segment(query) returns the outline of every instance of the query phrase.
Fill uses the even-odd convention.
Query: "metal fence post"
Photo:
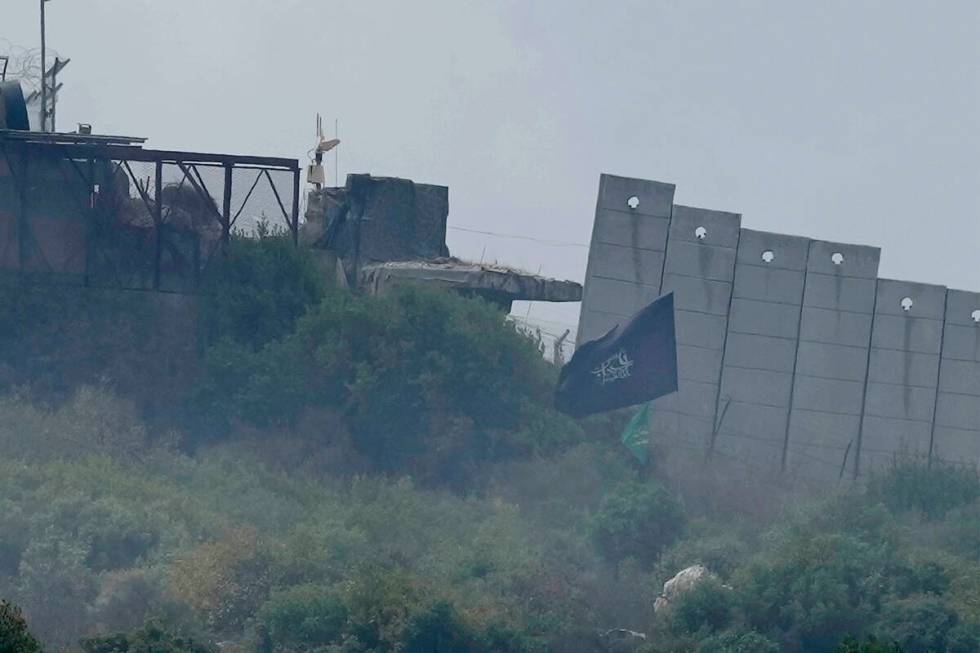
[[[226,246],[230,240],[231,216],[231,207],[233,168],[231,164],[224,165],[224,189],[222,215],[222,241]]]
[[[294,245],[298,246],[299,212],[300,177],[300,169],[296,168],[293,173],[293,190],[292,213],[292,218],[290,226],[292,234]]]
[[[156,160],[154,168],[155,172],[154,191],[155,203],[153,207],[155,228],[154,277],[154,289],[159,290],[161,285],[161,268],[163,230],[162,215],[162,207],[163,165],[162,161]]]

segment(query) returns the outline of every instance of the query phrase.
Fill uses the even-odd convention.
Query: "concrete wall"
[[[862,474],[900,454],[924,454],[964,463],[980,463],[980,295],[938,286],[878,278],[878,248],[743,229],[738,214],[674,205],[674,185],[602,174],[577,340],[579,344],[598,337],[664,292],[675,291],[680,391],[652,403],[652,423],[665,449],[739,461],[756,469],[779,471],[800,479],[823,481]]]
[[[946,459],[966,462],[980,460],[980,293],[949,290],[946,296],[946,308],[943,330],[937,399],[932,436],[932,452]]]

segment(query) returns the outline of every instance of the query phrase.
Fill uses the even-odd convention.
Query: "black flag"
[[[618,325],[600,338],[586,343],[578,348],[572,358],[561,370],[556,395],[556,408],[576,418],[645,402],[677,390],[677,364],[673,292],[659,298],[641,310],[626,325]]]

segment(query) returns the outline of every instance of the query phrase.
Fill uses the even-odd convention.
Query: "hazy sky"
[[[236,0],[53,0],[47,5],[49,46],[71,59],[58,111],[60,128],[89,121],[97,132],[147,136],[149,146],[304,158],[313,141],[314,112],[340,120],[341,172],[371,172],[450,186],[450,225],[584,245],[589,240],[600,172],[673,182],[679,203],[743,213],[743,226],[882,247],[881,275],[980,290],[980,2],[972,0],[934,2],[890,1],[545,2]],[[583,280],[587,250],[451,231],[449,246],[457,256],[506,262],[549,275]],[[0,0],[0,38],[27,48],[39,45],[38,0]],[[578,306],[533,306],[532,318],[574,324]]]

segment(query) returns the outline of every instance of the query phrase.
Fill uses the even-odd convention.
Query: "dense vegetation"
[[[276,238],[238,242],[212,272],[193,344],[195,363],[155,388],[151,370],[166,368],[128,340],[151,333],[155,313],[134,311],[112,293],[63,301],[58,291],[8,286],[0,310],[0,594],[24,610],[0,602],[0,651],[38,651],[28,626],[48,651],[122,652],[394,652],[671,651],[728,652],[969,653],[980,648],[980,479],[975,469],[900,460],[865,487],[830,489],[820,498],[779,502],[769,511],[720,509],[708,492],[690,492],[656,467],[638,469],[616,438],[628,414],[575,423],[549,408],[555,370],[488,305],[447,294],[409,287],[385,298],[352,297],[324,287],[313,261]],[[712,576],[655,614],[652,606],[665,581],[692,563],[706,565]],[[53,335],[71,321],[115,329],[110,336]]]

